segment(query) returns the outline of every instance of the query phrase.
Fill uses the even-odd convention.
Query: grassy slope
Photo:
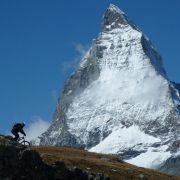
[[[139,177],[143,174],[148,180],[180,180],[180,177],[178,177],[166,174],[153,170],[142,168],[123,162],[119,161],[115,156],[101,154],[93,153],[73,148],[63,147],[48,147],[42,146],[40,147],[33,147],[33,149],[37,150],[41,155],[44,161],[48,164],[52,164],[56,161],[61,160],[63,160],[67,166],[75,166],[85,170],[89,169],[89,171],[100,173],[102,173],[110,177],[111,179],[116,180],[121,180],[126,179],[124,180],[133,179],[144,179]]]

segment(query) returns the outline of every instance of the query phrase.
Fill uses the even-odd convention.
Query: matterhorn
[[[106,10],[102,20],[102,31],[95,40],[93,40],[90,48],[79,64],[79,66],[66,82],[57,106],[52,123],[48,130],[40,136],[40,145],[69,146],[83,148],[89,151],[94,152],[110,154],[115,154],[127,162],[143,167],[153,168],[178,175],[180,175],[180,91],[180,84],[169,81],[163,66],[162,59],[146,35],[129,19],[127,15],[116,6],[111,4]]]

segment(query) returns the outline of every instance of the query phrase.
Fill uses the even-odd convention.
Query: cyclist
[[[19,138],[19,134],[17,133],[20,133],[24,135],[25,137],[26,135],[23,129],[25,126],[25,122],[21,122],[23,123],[15,123],[13,126],[11,131],[14,136],[15,136],[14,139],[16,142]]]

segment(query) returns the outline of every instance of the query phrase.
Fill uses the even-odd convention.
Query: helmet
[[[20,123],[24,126],[27,124],[24,122]]]

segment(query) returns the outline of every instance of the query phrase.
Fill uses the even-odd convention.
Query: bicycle
[[[29,141],[25,140],[25,137],[23,136],[21,137],[17,140],[20,144],[21,144],[25,146],[31,146],[31,143]]]

